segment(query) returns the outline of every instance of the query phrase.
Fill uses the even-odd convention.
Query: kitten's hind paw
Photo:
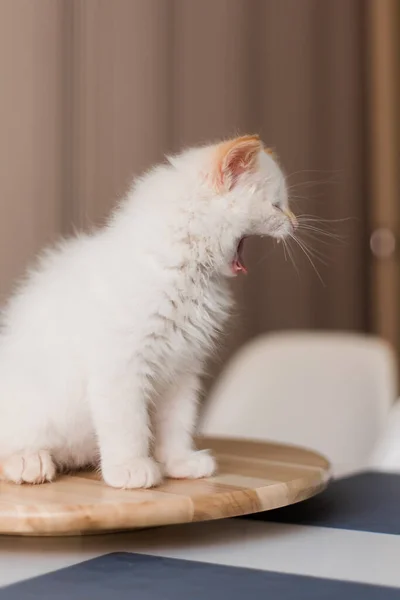
[[[216,462],[212,455],[206,450],[202,450],[200,451],[194,451],[180,458],[169,461],[165,464],[165,472],[168,477],[179,479],[195,479],[209,477],[215,473],[216,469]]]
[[[118,488],[124,488],[128,489],[139,488],[149,488],[157,485],[162,479],[160,467],[153,459],[144,457],[142,458],[132,459],[129,463],[121,465],[112,465],[102,464],[102,473],[104,481],[110,486]]]
[[[11,455],[0,462],[0,479],[6,480],[18,484],[26,483],[33,484],[38,484],[48,482],[53,480],[56,474],[56,467],[49,452],[45,450],[41,451],[28,453],[19,453]]]

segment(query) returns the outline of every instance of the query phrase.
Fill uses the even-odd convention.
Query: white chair
[[[393,406],[390,411],[386,428],[375,446],[369,465],[373,468],[388,471],[394,471],[400,474],[400,398]]]
[[[378,444],[385,436],[390,410],[395,401],[397,392],[397,371],[394,353],[386,343],[372,336],[336,333],[306,333],[301,332],[268,335],[257,339],[241,349],[233,359],[215,385],[203,411],[200,428],[202,434],[212,436],[248,438],[259,440],[268,440],[310,447],[324,454],[332,462],[334,475],[342,474],[373,465],[377,467],[385,454],[385,443]],[[400,468],[400,437],[398,455]]]

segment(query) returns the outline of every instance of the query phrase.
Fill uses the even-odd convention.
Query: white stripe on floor
[[[267,523],[236,519],[152,529],[124,534],[70,538],[31,538],[3,537],[0,541],[0,586],[62,568],[110,552],[133,552],[220,564],[366,583],[400,588],[400,536],[306,526]]]

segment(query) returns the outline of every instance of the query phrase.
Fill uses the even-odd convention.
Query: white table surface
[[[75,564],[91,558],[113,552],[133,552],[220,564],[299,574],[396,587],[400,587],[400,536],[306,526],[269,523],[242,519],[229,519],[219,521],[167,527],[120,534],[81,537],[59,538],[0,537],[0,586],[6,585]]]

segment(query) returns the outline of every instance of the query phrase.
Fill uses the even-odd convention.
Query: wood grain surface
[[[105,486],[97,473],[87,472],[61,476],[54,482],[41,485],[18,485],[0,482],[0,534],[53,536],[89,534],[231,517],[269,510],[297,502],[315,495],[326,487],[330,473],[329,463],[317,453],[296,447],[257,442],[215,439],[199,439],[198,447],[211,449],[218,459],[218,473],[214,477],[200,480],[167,480],[157,488],[149,490],[118,490]]]

